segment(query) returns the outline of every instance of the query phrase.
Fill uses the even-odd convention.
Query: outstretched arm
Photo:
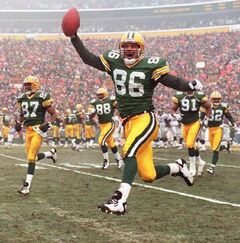
[[[179,77],[174,76],[170,74],[165,74],[160,77],[158,81],[165,86],[172,88],[179,91],[190,91],[195,90],[194,88],[195,84],[194,86],[193,82],[197,82],[195,80],[190,82],[186,80]]]
[[[97,56],[92,53],[84,46],[82,41],[80,39],[77,34],[73,34],[75,35],[71,36],[71,42],[74,47],[81,58],[85,64],[89,65],[97,69],[102,71],[106,71],[105,68],[100,59],[99,56]]]

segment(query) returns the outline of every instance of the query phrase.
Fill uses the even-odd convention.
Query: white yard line
[[[132,184],[141,187],[152,189],[165,192],[187,197],[205,201],[217,204],[223,205],[227,205],[235,207],[240,207],[240,204],[228,202],[210,198],[199,196],[194,195],[192,194],[184,193],[172,190],[167,189],[160,187],[152,186],[144,184],[138,183],[134,183]],[[116,178],[108,177],[100,175],[87,172],[85,172],[73,169],[63,167],[51,164],[41,163],[43,162],[38,162],[38,164],[45,166],[54,168],[67,171],[71,171],[76,173],[93,177],[100,178],[111,181],[120,182],[121,182],[121,180]],[[2,154],[0,154],[0,156],[16,160],[21,161],[25,161],[27,160],[17,158],[15,157]]]

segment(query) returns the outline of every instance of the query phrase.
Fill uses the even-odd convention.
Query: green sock
[[[132,185],[132,183],[134,179],[137,172],[137,161],[135,157],[129,157],[124,159],[124,168],[122,182],[125,183],[129,183],[127,184]]]
[[[34,175],[35,169],[35,163],[31,163],[33,162],[29,163],[28,164],[27,174],[29,174]]]
[[[219,152],[217,151],[213,151],[212,160],[212,164],[215,165],[216,165],[219,157]]]
[[[156,172],[156,176],[155,180],[159,179],[167,175],[169,175],[170,171],[170,167],[167,165],[158,165],[156,166],[155,167]]]

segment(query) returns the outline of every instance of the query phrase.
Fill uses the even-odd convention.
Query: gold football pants
[[[3,125],[2,128],[2,137],[5,139],[9,138],[8,137],[9,132],[10,128],[7,126]]]
[[[106,144],[111,148],[115,147],[115,143],[114,140],[113,135],[115,128],[115,124],[113,121],[108,123],[102,124],[100,124],[100,134],[98,140],[99,145],[102,146]]]
[[[72,125],[66,125],[65,128],[65,138],[73,138],[74,136],[74,126]]]
[[[194,148],[195,146],[195,142],[196,140],[201,127],[199,121],[194,122],[189,124],[182,124],[182,133],[183,139],[187,148]]]
[[[90,138],[95,137],[95,134],[94,129],[92,125],[85,125],[85,138],[88,139],[92,139]]]
[[[60,138],[60,127],[55,125],[52,126],[53,132],[53,137],[56,138]]]
[[[31,126],[30,126],[26,128],[26,143],[25,147],[27,158],[27,159],[29,162],[33,162],[36,161],[37,158],[36,157],[39,150],[41,146],[42,142],[43,139],[41,135],[34,131]]]
[[[125,142],[123,146],[123,155],[126,159],[126,157],[136,157],[137,161],[138,171],[140,177],[145,181],[153,181],[156,177],[156,173],[153,160],[153,151],[151,142],[157,138],[158,130],[158,126],[156,118],[154,113],[144,113],[127,119],[127,121],[123,122],[124,128]]]
[[[82,132],[83,124],[74,124],[74,136],[78,139],[80,139],[82,136]]]
[[[209,138],[210,144],[213,151],[217,151],[221,143],[223,134],[223,129],[220,127],[210,127],[208,128]]]

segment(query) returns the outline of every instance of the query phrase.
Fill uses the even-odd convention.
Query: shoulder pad
[[[197,91],[196,93],[201,96],[203,96],[204,95],[205,97],[205,93],[201,91]]]
[[[229,108],[229,107],[228,103],[224,102],[220,104],[223,106],[221,107],[225,108]]]
[[[116,60],[120,58],[120,54],[119,50],[108,50],[102,54],[103,58],[107,60],[108,61],[112,61]]]

